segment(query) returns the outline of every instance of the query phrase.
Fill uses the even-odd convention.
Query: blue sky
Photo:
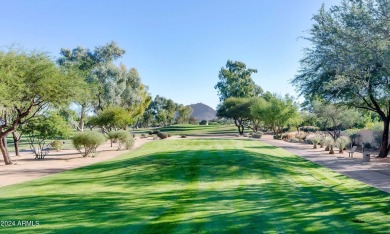
[[[243,61],[248,67],[258,69],[258,73],[252,77],[264,90],[282,94],[289,93],[296,96],[294,88],[289,83],[299,69],[299,60],[302,56],[302,49],[309,44],[299,37],[304,36],[312,23],[311,19],[323,2],[327,6],[338,4],[340,0],[243,0],[239,1],[221,0],[148,0],[140,1],[122,0],[85,0],[81,1],[71,0],[37,0],[33,1],[19,0],[0,0],[1,7],[0,22],[0,46],[3,48],[12,44],[16,44],[26,49],[36,49],[49,52],[53,57],[58,57],[61,48],[71,49],[78,46],[93,48],[115,40],[127,53],[120,61],[128,67],[137,68],[144,83],[149,86],[149,90],[153,96],[157,94],[170,98],[179,103],[186,104],[201,102],[215,108],[219,101],[214,85],[218,82],[218,72],[228,59]]]

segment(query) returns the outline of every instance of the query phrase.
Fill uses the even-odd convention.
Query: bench
[[[349,157],[353,158],[353,153],[356,151],[357,147],[358,146],[354,146],[347,152],[349,153]]]

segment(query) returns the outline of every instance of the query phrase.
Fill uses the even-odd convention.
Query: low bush
[[[336,145],[339,149],[339,153],[343,153],[343,149],[351,142],[350,138],[347,136],[342,136],[336,140]]]
[[[325,151],[329,151],[329,154],[334,154],[334,152],[333,147],[335,143],[332,137],[331,137],[328,136],[324,138],[323,143],[326,146]]]
[[[292,143],[297,143],[301,141],[297,138],[292,138],[288,141]]]
[[[51,147],[55,149],[57,151],[58,151],[62,150],[63,146],[63,142],[59,140],[53,140],[55,141],[51,142]]]
[[[372,130],[373,134],[373,139],[372,146],[379,148],[381,144],[383,132],[383,125],[380,123],[375,123],[371,130]]]
[[[296,133],[295,134],[295,138],[296,138],[300,141],[302,141],[306,139],[307,134],[304,132],[298,132]]]
[[[306,133],[315,132],[316,132],[320,129],[319,128],[314,126],[304,126],[299,128],[301,132],[302,131]]]
[[[282,140],[287,140],[287,141],[294,137],[294,134],[292,133],[283,133],[282,136]]]
[[[354,144],[358,144],[360,140],[361,137],[360,132],[362,130],[358,129],[348,129],[343,133],[349,137]]]
[[[81,153],[83,157],[92,156],[96,153],[96,150],[98,146],[104,143],[106,139],[103,134],[93,131],[85,131],[87,132],[82,132],[75,135],[72,140],[74,146],[76,150],[77,150]]]
[[[317,146],[320,141],[321,141],[321,137],[318,135],[309,135],[306,139],[309,143],[313,144],[313,149],[317,149]]]
[[[168,134],[166,133],[165,133],[158,131],[158,133],[156,133],[157,137],[161,139],[165,139],[168,138]]]
[[[112,131],[108,133],[108,139],[110,139],[111,143],[111,148],[113,143],[117,143],[117,150],[121,150],[122,146],[125,146],[125,149],[129,149],[133,146],[134,142],[134,138],[133,138],[132,134],[127,131],[123,130],[120,130],[116,131]]]
[[[261,132],[255,132],[252,134],[252,138],[260,139],[262,137],[263,133]]]
[[[203,120],[199,122],[199,125],[208,125],[208,121],[207,120]]]

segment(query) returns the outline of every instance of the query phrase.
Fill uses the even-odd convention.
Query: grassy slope
[[[83,233],[204,233],[253,233],[257,232],[270,233],[300,233],[305,232],[328,233],[378,233],[390,230],[390,195],[339,174],[330,171],[280,149],[256,141],[246,140],[176,140],[154,141],[131,153],[113,160],[74,170],[22,184],[0,188],[0,220],[39,220],[41,225],[37,227],[24,227],[0,228],[0,233],[27,231],[51,232],[55,229],[60,233],[76,232]]]

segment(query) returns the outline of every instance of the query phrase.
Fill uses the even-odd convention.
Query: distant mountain
[[[202,103],[196,103],[198,104],[193,104],[189,105],[193,110],[191,116],[200,121],[203,120],[209,120],[216,119],[216,111],[212,108]]]

